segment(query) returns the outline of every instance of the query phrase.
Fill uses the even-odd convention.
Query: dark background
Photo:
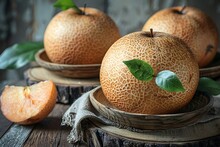
[[[16,43],[28,41],[42,41],[45,29],[50,20],[59,10],[54,8],[53,4],[56,0],[0,0],[0,53],[6,48]],[[115,21],[119,28],[122,35],[141,30],[142,26],[149,17],[158,10],[172,6],[181,6],[185,5],[197,7],[203,11],[207,14],[213,19],[217,26],[220,31],[220,0],[154,0],[86,0],[76,0],[77,6],[83,6],[85,2],[88,7],[92,7],[100,9],[106,13]],[[28,67],[24,67],[16,70],[0,70],[0,80],[18,80],[23,77],[23,72]]]

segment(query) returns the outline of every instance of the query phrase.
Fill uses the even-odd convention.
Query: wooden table
[[[61,120],[62,116],[64,113],[69,107],[69,105],[60,104],[56,104],[55,108],[53,110],[46,119],[45,119],[41,122],[34,125],[24,126],[12,123],[5,119],[1,112],[0,115],[0,147],[18,147],[22,146],[27,147],[56,147],[61,146],[66,147],[73,146],[67,142],[67,137],[70,132],[71,128],[69,127],[61,126]]]
[[[56,147],[61,146],[65,147],[74,146],[67,142],[67,137],[71,130],[71,128],[69,127],[61,126],[61,121],[62,117],[65,112],[70,106],[71,105],[63,104],[56,104],[55,108],[53,110],[49,115],[49,116],[39,123],[38,123],[34,125],[23,126],[21,125],[15,124],[7,120],[2,114],[2,112],[0,112],[0,147],[33,147]],[[12,85],[10,84],[21,85],[26,85],[25,81],[12,82],[10,81],[2,81],[4,82],[0,82],[0,91],[7,84]]]
[[[64,112],[68,109],[69,105],[60,104],[56,104],[55,108],[49,115],[46,119],[39,123],[34,125],[26,126],[18,125],[10,122],[4,118],[0,112],[0,147],[57,147],[69,147],[74,145],[67,143],[67,137],[71,130],[70,127],[61,126],[61,119]],[[86,140],[92,141],[91,146],[94,146],[94,140],[100,140],[96,138],[101,138],[101,141],[99,141],[99,146],[106,146],[104,145],[115,147],[121,144],[126,144],[127,142],[142,146],[147,145],[155,145],[154,143],[146,141],[136,140],[132,140],[121,137],[113,133],[109,133],[108,127],[106,131],[106,126],[101,125],[99,124],[88,129],[86,133],[90,134]],[[216,144],[220,143],[220,137],[216,136],[211,139],[206,139],[196,142],[191,142],[187,144],[184,143],[185,146],[189,146],[202,144],[203,145],[212,144]],[[164,147],[168,144],[158,144],[158,145]],[[104,140],[103,135],[105,138]],[[181,146],[181,144],[178,145]]]
[[[65,104],[59,104],[57,103],[55,107],[48,117],[39,123],[34,125],[24,126],[16,124],[10,122],[3,116],[0,111],[0,147],[50,147],[48,146],[55,147],[68,147],[74,145],[67,143],[67,137],[71,131],[71,127],[61,126],[61,120],[63,115],[70,106],[71,105]],[[119,134],[118,131],[117,133],[118,128],[113,127],[95,123],[90,121],[89,122],[87,127],[85,127],[86,137],[87,142],[91,142],[89,146],[94,147],[104,146],[108,147],[125,146],[135,145],[136,146],[160,146],[162,147],[179,145],[177,146],[192,146],[209,145],[220,146],[220,133],[216,136],[210,136],[210,138],[204,138],[204,139],[191,142],[179,143],[174,144],[170,142],[160,143],[156,143],[151,141],[145,140],[141,140],[141,138],[136,139],[133,137],[124,137],[120,134],[122,132],[128,132],[124,136],[135,134],[126,130],[120,130]],[[215,128],[220,132],[220,125],[216,124]],[[0,91],[5,84],[3,84],[0,83]],[[22,85],[21,83],[15,83],[18,85]]]

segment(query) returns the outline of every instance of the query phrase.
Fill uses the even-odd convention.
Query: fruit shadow
[[[62,130],[71,130],[71,128],[66,126],[61,126],[62,118],[58,117],[47,117],[47,118],[43,120],[35,125],[35,129],[40,130],[55,130],[53,131]]]

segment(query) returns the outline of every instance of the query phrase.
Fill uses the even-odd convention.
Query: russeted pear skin
[[[216,54],[217,53],[219,36],[217,28],[215,24],[211,18],[202,11],[196,8],[192,7],[186,6],[182,13],[181,10],[184,7],[172,7],[161,10],[152,15],[146,22],[143,27],[142,31],[149,31],[151,27],[155,31],[163,32],[171,34],[176,36],[184,40],[184,41],[190,48],[195,56],[200,68],[208,66],[208,65],[214,58]]]
[[[55,63],[64,64],[100,64],[106,52],[109,48],[115,41],[121,37],[117,26],[109,16],[102,12],[94,8],[88,8],[88,6],[85,10],[85,15],[81,14],[78,14],[75,10],[71,8],[67,10],[60,12],[52,18],[47,27],[44,34],[44,44],[45,50],[50,60]]]
[[[103,92],[106,97],[111,104],[120,110],[128,112],[146,114],[159,114],[174,113],[181,108],[188,104],[191,100],[197,88],[199,77],[199,67],[191,51],[185,43],[181,39],[165,33],[158,32],[154,32],[153,37],[147,32],[142,31],[140,32],[135,32],[127,35],[121,38],[112,45],[105,55],[101,65],[100,74],[100,81]],[[122,61],[137,59],[143,60],[151,65],[154,70],[155,75],[161,71],[165,70],[169,70],[175,73],[182,83],[185,90],[184,92],[170,92],[163,90],[157,86],[154,79],[148,82],[137,80],[131,73],[128,68]]]

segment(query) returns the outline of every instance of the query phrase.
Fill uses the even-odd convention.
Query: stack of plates
[[[201,93],[197,92],[192,100],[186,107],[182,109],[178,112],[173,114],[161,114],[157,115],[147,114],[129,113],[124,111],[119,110],[110,104],[104,95],[102,90],[101,87],[97,87],[97,88],[93,90],[90,94],[90,100],[94,108],[103,116],[119,125],[129,127],[141,129],[146,130],[165,129],[181,127],[186,126],[192,124],[196,122],[205,114],[209,111],[213,104],[213,98],[210,96],[203,93]]]

